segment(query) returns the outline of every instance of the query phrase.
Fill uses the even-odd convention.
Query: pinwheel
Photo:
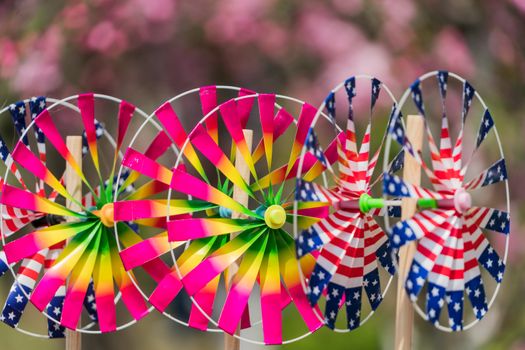
[[[64,328],[48,318],[48,330],[47,335],[28,330],[20,324],[21,317],[26,308],[28,300],[24,294],[30,294],[34,287],[37,277],[42,271],[46,272],[52,264],[63,247],[63,241],[53,246],[40,251],[33,256],[23,260],[12,285],[1,313],[0,320],[12,327],[26,334],[41,337],[59,338],[64,336]],[[9,236],[28,225],[35,227],[42,227],[56,221],[56,218],[39,213],[35,213],[12,207],[6,206],[3,211],[2,235]],[[20,137],[26,128],[26,115],[30,113],[32,121],[45,107],[46,103],[46,97],[33,97],[33,98],[12,104],[0,111],[0,116],[9,110],[17,132]],[[15,174],[15,181],[26,188],[28,188],[16,166],[9,157],[10,151],[4,139],[0,137],[0,151],[2,160]],[[53,298],[47,308],[48,312],[56,315],[61,313],[65,289],[61,288]],[[46,162],[46,152],[45,137],[40,130],[35,129],[35,138],[40,160]],[[4,275],[9,269],[5,254],[2,250],[0,256],[0,275]],[[85,304],[86,309],[92,319],[96,320],[96,313],[91,302],[86,299]],[[35,192],[42,197],[46,197],[43,182],[35,183]],[[54,202],[58,193],[54,191],[46,198]],[[25,145],[29,145],[27,134],[22,140]],[[47,100],[53,102],[59,101],[51,98]],[[101,129],[100,123],[96,125]]]
[[[141,235],[147,238],[139,244],[128,247],[122,247],[121,258],[126,269],[132,271],[137,268],[150,264],[151,260],[165,256],[171,260],[170,252],[181,244],[171,244],[167,239],[166,216],[168,212],[178,218],[190,218],[193,210],[174,208],[169,209],[168,201],[159,198],[168,195],[170,176],[167,170],[172,168],[176,158],[159,159],[157,152],[159,142],[155,141],[142,152],[138,150],[142,134],[140,130],[130,142],[130,150],[125,158],[124,165],[130,160],[135,152],[148,159],[156,161],[162,167],[157,167],[159,171],[167,173],[162,181],[157,183],[163,186],[151,196],[145,195],[141,198],[130,197],[115,203],[115,221],[134,222],[145,229],[140,230]],[[183,145],[187,135],[182,122],[200,115],[200,119],[218,105],[218,101],[238,96],[253,95],[251,91],[242,88],[227,86],[206,86],[181,93],[162,104],[142,125],[146,125],[156,118],[165,128],[167,136],[161,147],[175,146],[180,149]],[[175,322],[201,330],[217,331],[216,327],[208,328],[210,322],[196,305],[192,303],[190,315],[175,315],[168,307],[180,294],[182,287],[175,268],[171,267],[171,272],[155,283],[153,291],[147,290],[148,281],[138,281],[137,286],[143,295],[156,309]],[[209,210],[219,217],[219,207],[213,204],[196,201],[177,200],[172,201],[178,205],[196,205],[194,211]],[[195,297],[201,307],[207,310],[212,307],[215,296],[215,290],[211,284],[210,287]],[[152,168],[143,168],[138,159],[139,163],[132,166],[134,176],[140,181],[143,177],[148,180],[156,179],[158,175],[151,175]],[[206,127],[211,137],[218,142],[220,137],[217,113],[206,121]],[[254,98],[244,100],[238,104],[239,112],[243,120],[247,120]],[[217,177],[217,186],[226,191],[231,191],[232,184]],[[215,244],[208,254],[224,243],[222,241]],[[247,318],[242,326],[248,328],[251,324]],[[193,154],[189,149],[186,153],[194,162]],[[122,167],[119,176],[130,168]],[[191,113],[191,117],[179,118],[188,114],[188,109]],[[183,163],[177,167],[183,170]],[[202,168],[201,175],[206,176]],[[185,256],[189,256],[192,252],[188,252]],[[224,216],[225,210],[220,211]]]
[[[330,92],[310,127],[309,138],[302,151],[323,154],[321,146],[315,131],[325,129],[317,123],[322,110],[326,109],[329,121],[339,135],[336,150],[338,168],[326,167],[326,176],[332,179],[331,183],[308,182],[298,175],[295,206],[324,205],[330,209],[328,215],[296,235],[297,257],[315,253],[316,257],[315,267],[311,275],[306,274],[308,295],[312,305],[316,305],[324,294],[326,300],[325,305],[324,319],[327,326],[338,331],[348,331],[357,328],[370,317],[382,301],[384,293],[381,287],[380,265],[390,276],[385,291],[387,290],[395,270],[389,247],[388,237],[376,221],[375,216],[398,213],[399,207],[390,207],[380,198],[372,198],[375,185],[380,183],[381,175],[374,178],[375,168],[381,155],[389,113],[385,114],[381,121],[381,114],[374,111],[382,89],[386,90],[389,100],[395,105],[396,101],[388,88],[376,78],[365,76],[351,77]],[[370,94],[366,93],[362,96],[370,97],[367,127],[358,150],[354,113],[356,109],[354,105],[357,98],[356,81],[371,82]],[[348,103],[348,116],[346,120],[346,130],[342,133],[336,122],[335,106],[336,93],[344,88]],[[376,139],[380,140],[375,151],[371,151],[372,125],[385,124],[385,131]],[[336,322],[339,311],[344,305],[346,309],[346,328],[336,328]],[[363,287],[370,305],[369,313],[361,323]],[[395,171],[402,167],[404,157],[401,152],[393,162],[391,171]]]
[[[390,125],[386,150],[390,148],[391,139],[396,141],[420,164],[430,183],[429,187],[411,185],[394,175],[384,174],[384,192],[390,196],[418,198],[418,204],[425,200],[427,208],[419,211],[410,219],[399,222],[392,227],[391,240],[393,247],[397,248],[413,241],[417,242],[416,252],[406,279],[405,287],[419,314],[441,330],[454,331],[470,328],[485,315],[496,296],[503,277],[507,253],[510,218],[506,164],[493,118],[486,105],[471,84],[455,74],[442,71],[427,73],[415,81],[405,93]],[[406,137],[401,114],[404,103],[410,94],[419,113],[425,121],[429,158],[422,152],[415,152],[411,141]],[[430,128],[432,120],[424,105],[422,83],[432,77],[438,78],[434,90],[439,87],[442,110],[440,143],[437,147]],[[447,89],[449,76],[462,84],[461,124],[456,142],[452,143],[447,110],[452,104],[447,102]],[[476,190],[500,183],[505,187],[499,187],[499,193],[506,193],[506,211],[477,205]],[[495,137],[501,158],[470,180],[466,180],[469,167],[482,159],[477,151],[484,148],[486,156],[492,154],[486,141],[491,135]],[[473,101],[479,102],[481,115],[480,122],[474,121],[477,136],[473,146],[466,145],[468,126],[467,117]],[[506,238],[505,251],[502,256],[486,236],[487,231],[494,231]],[[465,294],[469,301],[471,311],[467,315],[471,322],[464,326]],[[416,301],[426,286],[426,306],[424,311]],[[486,289],[492,279],[495,286],[492,298],[488,302]],[[448,313],[448,326],[443,325],[442,309],[446,306]],[[493,195],[492,201],[498,197]]]
[[[6,261],[14,275],[13,265],[21,262],[23,270],[32,275],[31,288],[26,288],[22,282],[17,285],[22,297],[29,300],[55,324],[82,332],[96,333],[112,331],[126,327],[147,314],[149,309],[124,268],[120,259],[114,234],[112,209],[114,197],[124,197],[133,183],[131,176],[122,184],[120,193],[115,193],[114,174],[123,142],[134,114],[147,115],[127,102],[103,95],[83,94],[56,101],[47,108],[35,112],[33,119],[26,129],[22,111],[15,124],[21,132],[20,139],[5,161],[9,165],[6,170],[0,200],[2,213],[13,211],[24,213],[31,218],[41,219],[45,225],[29,230],[21,229],[27,222],[18,225],[2,236]],[[67,191],[62,178],[63,166],[57,170],[45,163],[47,142],[47,155],[52,148],[74,171],[88,191],[79,202]],[[118,104],[118,124],[116,141],[95,119],[95,101],[107,101]],[[75,126],[77,134],[84,134],[84,151],[89,154],[93,171],[84,171],[73,157],[65,142],[63,132],[70,134]],[[118,239],[125,245],[137,244],[141,240],[131,226],[121,223],[127,229],[121,229]],[[93,319],[97,320],[98,328],[79,326],[83,304],[87,307]],[[117,326],[117,302],[120,298],[133,319]],[[154,261],[146,272],[153,274],[162,274],[164,266],[161,261]],[[45,273],[40,276],[36,262],[42,263],[42,251],[49,255]],[[35,152],[28,138],[30,128],[34,129],[38,147]],[[81,210],[72,210],[59,203],[66,200],[76,203]],[[37,191],[30,191],[22,175],[37,183]],[[2,214],[2,228],[6,227],[12,216]],[[113,158],[108,165],[103,156],[110,154]],[[20,181],[18,185],[12,183],[12,175]],[[34,261],[30,266],[25,262],[28,257]],[[75,123],[75,116],[80,116],[81,123]],[[138,187],[139,195],[144,192],[144,187]],[[56,297],[63,299],[63,306],[61,301],[53,302]],[[48,186],[52,191],[50,195],[46,195]],[[93,186],[90,177],[96,178]],[[64,111],[69,113],[64,120]]]
[[[302,289],[293,240],[286,230],[286,223],[293,221],[292,204],[288,199],[295,189],[288,183],[296,177],[299,155],[316,109],[308,104],[288,97],[268,94],[244,95],[204,110],[205,116],[188,135],[182,129],[178,118],[169,103],[162,105],[155,114],[181,151],[173,169],[167,168],[135,149],[129,149],[123,161],[124,166],[170,186],[168,200],[134,203],[134,218],[129,217],[130,203],[116,203],[116,219],[126,220],[167,216],[167,230],[164,237],[155,237],[135,251],[133,246],[122,252],[123,261],[128,262],[132,268],[138,252],[142,253],[139,264],[143,262],[145,256],[152,257],[167,250],[165,244],[166,237],[173,247],[185,247],[184,251],[175,259],[172,273],[161,282],[148,300],[162,311],[183,287],[191,297],[195,306],[205,317],[205,327],[209,321],[233,335],[238,327],[245,325],[249,319],[248,302],[257,283],[261,289],[259,302],[262,312],[263,341],[242,338],[255,343],[274,344],[292,341],[299,338],[283,340],[282,329],[282,309],[293,303],[305,322],[307,335],[324,324],[315,314]],[[313,153],[308,154],[303,173],[306,179],[313,179],[321,173],[326,166]],[[248,125],[258,125],[263,134],[251,151],[242,130]],[[232,280],[226,291],[226,300],[221,304],[215,297],[221,277],[230,274]],[[311,224],[321,212],[315,208],[310,208],[297,218],[301,224]],[[245,180],[235,166],[234,157],[245,162],[253,183]],[[281,154],[290,154],[284,165],[276,166],[272,151],[277,143]],[[221,141],[210,125],[224,126],[231,144]],[[301,107],[296,121],[289,109],[275,104],[278,100]],[[252,203],[245,205],[233,197],[234,189],[246,195]],[[291,132],[294,141],[291,147],[279,136]],[[209,166],[216,168],[216,177],[205,171]],[[212,310],[220,312],[218,320],[212,318]],[[237,261],[241,262],[236,272],[232,268]],[[178,168],[184,156],[185,169]],[[333,159],[335,141],[330,150]],[[306,256],[303,264],[312,263]],[[171,199],[172,195],[185,199]],[[202,102],[203,107],[213,105]]]

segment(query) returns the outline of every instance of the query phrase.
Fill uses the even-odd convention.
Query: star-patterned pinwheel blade
[[[378,307],[383,297],[380,268],[386,271],[383,278],[388,279],[395,271],[387,235],[375,221],[374,216],[382,216],[389,213],[388,208],[370,208],[361,210],[361,199],[367,199],[375,190],[374,185],[380,181],[382,175],[374,172],[381,155],[386,133],[375,137],[376,125],[383,123],[385,132],[395,109],[377,112],[383,84],[377,78],[365,79],[352,77],[344,81],[343,100],[347,106],[343,132],[339,126],[336,113],[336,99],[338,90],[332,91],[324,101],[328,121],[318,121],[310,126],[310,140],[305,149],[330,165],[323,168],[320,174],[326,175],[330,182],[311,180],[297,173],[296,195],[297,213],[301,212],[303,206],[313,207],[313,203],[324,204],[325,212],[321,219],[300,230],[296,238],[296,253],[299,258],[307,254],[315,254],[316,262],[311,274],[305,274],[310,305],[324,305],[324,322],[330,328],[348,331],[359,327],[365,318],[364,294],[369,304],[366,308],[371,313]],[[322,122],[331,124],[337,137],[323,152],[320,143],[315,136],[315,130],[322,130]],[[357,94],[359,84],[370,85],[369,110],[362,111],[354,105],[361,96],[368,99],[368,94]],[[395,172],[402,168],[403,156],[398,156],[391,164]],[[345,309],[346,319],[342,328],[336,324],[341,309]],[[355,128],[361,119],[368,120],[362,134]],[[307,152],[303,160],[303,167],[309,165]],[[377,137],[379,146],[371,141]],[[395,105],[396,101],[389,100],[389,104]],[[323,179],[317,175],[317,180]]]
[[[207,117],[190,132],[183,131],[178,115],[169,102],[160,107],[170,117],[157,115],[173,141],[179,148],[185,165],[184,169],[166,166],[135,149],[128,150],[122,165],[148,178],[169,185],[175,198],[162,201],[144,198],[139,201],[123,201],[116,204],[116,220],[139,220],[160,215],[168,216],[167,233],[150,238],[121,252],[125,267],[131,270],[180,246],[186,249],[176,259],[177,267],[161,279],[149,297],[149,302],[163,313],[183,289],[191,296],[194,304],[188,322],[190,326],[205,330],[215,311],[220,315],[215,321],[220,328],[229,333],[250,326],[249,300],[256,299],[262,309],[263,341],[268,344],[283,343],[282,309],[295,305],[304,321],[307,332],[315,331],[323,324],[309,303],[301,285],[294,244],[284,225],[293,221],[293,208],[286,200],[290,197],[288,181],[295,177],[300,152],[308,137],[308,127],[317,110],[305,103],[300,105],[296,113],[277,105],[279,97],[272,94],[250,95],[244,90],[235,98],[217,105],[217,95],[213,86],[199,89],[203,115]],[[336,162],[336,141],[322,154],[310,153],[306,171],[313,180],[326,166],[327,162]],[[279,164],[275,151],[276,141],[283,147],[282,135],[292,132],[294,143],[287,145],[289,154],[284,164]],[[301,222],[316,221],[320,211],[315,207],[305,207],[298,217]],[[226,290],[226,299],[223,304],[216,297],[219,288],[224,288],[218,281],[225,278],[232,278]],[[255,124],[252,150],[248,145],[242,129]],[[249,206],[242,204],[233,195],[235,187],[250,198]],[[235,164],[240,161],[245,163],[250,176],[250,182],[241,176]],[[226,131],[226,136],[215,132],[216,127]],[[260,298],[255,292],[257,284],[261,290]],[[230,269],[238,262],[240,268],[236,271]],[[271,223],[270,213],[275,216],[276,224]],[[161,241],[167,237],[171,245]],[[199,308],[208,313],[205,318]]]
[[[425,163],[425,150],[415,153],[410,141],[405,136],[405,131],[401,121],[401,110],[404,106],[399,106],[389,129],[392,139],[400,143],[405,153],[411,155],[421,166],[431,185],[417,186],[405,183],[402,179],[386,172],[383,178],[385,195],[396,197],[409,197],[417,200],[419,210],[413,217],[396,223],[391,229],[391,244],[396,249],[410,242],[415,242],[416,250],[405,284],[408,295],[427,320],[442,330],[459,331],[472,326],[485,315],[496,294],[496,286],[502,281],[505,265],[502,254],[489,239],[491,231],[503,235],[503,239],[508,239],[510,222],[508,211],[481,206],[477,203],[482,196],[477,195],[475,190],[482,188],[488,191],[491,185],[507,182],[507,166],[503,156],[478,174],[466,180],[469,167],[475,154],[483,149],[489,150],[491,145],[483,145],[490,132],[495,133],[495,125],[492,116],[471,84],[454,74],[443,71],[438,71],[414,82],[409,89],[415,106],[425,121],[430,164]],[[423,103],[424,90],[423,81],[430,76],[435,76],[441,99],[441,123],[439,147],[434,140],[430,127],[432,123],[430,110],[426,109]],[[451,94],[449,83],[452,77],[461,83],[461,118],[455,142],[449,125],[447,97]],[[469,117],[469,111],[479,111],[481,106],[480,124],[474,119],[475,144],[469,147],[466,143]],[[422,290],[426,290],[426,304],[424,308],[418,302]],[[469,299],[468,306],[463,299]],[[473,107],[473,102],[480,106]]]
[[[4,182],[0,198],[4,225],[8,229],[1,232],[8,238],[4,247],[5,262],[20,270],[3,312],[5,322],[16,327],[25,306],[29,301],[49,318],[49,337],[63,337],[64,327],[80,331],[88,327],[90,332],[113,332],[121,325],[129,324],[144,317],[149,311],[145,301],[125,269],[119,254],[118,243],[126,247],[143,241],[126,222],[118,223],[130,229],[122,229],[117,241],[113,228],[113,197],[124,198],[133,194],[136,179],[127,171],[121,174],[119,185],[127,185],[116,194],[117,180],[114,173],[134,115],[139,114],[145,118],[146,114],[127,102],[118,100],[95,94],[83,94],[65,99],[77,103],[78,111],[69,107],[74,104],[58,101],[46,109],[44,98],[30,100],[31,120],[27,123],[20,114],[13,118],[20,127],[20,132],[28,127],[33,129],[27,138],[21,137],[5,161],[13,160],[9,169],[15,179],[23,176],[37,185],[34,192],[20,180],[17,185]],[[83,167],[72,155],[66,144],[66,136],[59,121],[66,115],[83,140]],[[86,192],[82,194],[82,200],[77,201],[67,189],[63,173],[65,164],[71,168],[81,180]],[[113,109],[118,129],[114,138],[105,130],[103,124],[95,118],[99,106]],[[137,202],[141,198],[167,189],[168,185],[155,181],[138,186]],[[144,270],[158,279],[169,272],[169,268],[158,259],[153,259]],[[65,163],[60,167],[47,164],[46,159],[51,149]],[[87,325],[80,320],[84,308],[93,323]],[[156,145],[166,144],[167,134],[158,133]],[[149,152],[154,157],[161,157],[169,147]],[[80,209],[74,210],[62,205],[66,200],[77,204]],[[32,221],[33,229],[21,230]],[[113,101],[111,108],[103,101]],[[62,105],[67,108],[55,108]]]

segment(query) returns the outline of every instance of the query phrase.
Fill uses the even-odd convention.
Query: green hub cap
[[[272,205],[267,208],[264,214],[265,223],[269,227],[273,229],[279,229],[285,224],[286,220],[286,213],[283,207],[279,205]]]
[[[359,208],[362,213],[368,213],[371,209],[376,208],[381,208],[384,206],[384,202],[382,198],[373,198],[369,195],[365,193],[364,193],[360,196],[359,201]]]

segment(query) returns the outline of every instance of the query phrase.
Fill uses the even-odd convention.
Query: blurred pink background
[[[525,187],[518,184],[525,174],[523,135],[525,128],[523,92],[525,88],[525,0],[488,1],[388,0],[227,0],[223,1],[201,0],[115,0],[67,1],[5,0],[0,3],[0,103],[4,105],[31,95],[62,97],[85,91],[108,93],[133,102],[147,111],[180,92],[203,85],[226,84],[242,86],[261,92],[276,92],[298,97],[317,106],[330,89],[351,74],[368,73],[386,82],[398,96],[414,78],[428,70],[441,69],[453,71],[468,78],[489,102],[501,134],[505,135],[505,151],[508,157],[513,215],[510,262],[502,292],[492,312],[495,316],[484,321],[476,329],[460,334],[442,334],[416,317],[416,349],[525,349],[525,303],[521,300],[525,290],[525,274],[524,205]],[[128,331],[99,337],[85,337],[85,348],[142,349],[150,347],[175,349],[222,348],[222,337],[180,328],[157,314]],[[393,303],[384,306],[376,319],[351,334],[333,334],[325,330],[289,348],[316,349],[323,346],[332,348],[388,349],[392,346],[393,318]],[[3,348],[61,349],[64,343],[31,339],[0,325]]]

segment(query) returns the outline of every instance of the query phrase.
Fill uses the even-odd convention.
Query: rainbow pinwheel
[[[57,338],[64,336],[64,328],[49,318],[47,336],[24,329],[19,323],[28,303],[27,295],[31,294],[39,274],[46,271],[51,266],[62,249],[64,244],[60,242],[55,245],[38,252],[34,256],[26,258],[22,261],[1,313],[0,320],[10,326],[22,331],[27,334],[35,336]],[[22,209],[5,206],[3,212],[3,218],[1,234],[7,238],[27,225],[38,227],[46,226],[51,222],[56,221],[56,218],[48,217],[41,213],[35,213]],[[15,103],[7,108],[11,115],[17,133],[21,137],[26,127],[26,116],[29,112],[32,120],[46,107],[46,97],[34,97],[29,100]],[[11,168],[17,182],[23,187],[27,188],[18,169],[9,156],[10,152],[4,139],[0,137],[0,151],[3,162]],[[65,292],[65,288],[60,288],[47,307],[47,312],[56,315],[61,313]],[[36,127],[34,134],[40,161],[46,162],[46,152],[45,135]],[[0,275],[4,275],[9,269],[5,254],[2,250],[0,256]],[[92,318],[96,321],[96,312],[92,303],[86,299],[85,304],[86,310]],[[46,197],[43,182],[36,182],[35,187],[35,192],[42,197]],[[54,202],[59,193],[54,191],[46,198]],[[30,145],[26,134],[21,140],[26,146]]]
[[[379,198],[372,198],[372,190],[382,177],[372,180],[377,163],[382,150],[383,140],[373,153],[370,148],[372,121],[377,124],[380,116],[373,113],[383,84],[375,78],[359,76],[371,81],[370,108],[370,116],[359,150],[356,141],[356,131],[354,119],[354,100],[356,96],[356,77],[351,77],[329,94],[323,105],[328,113],[327,117],[337,130],[335,110],[335,97],[338,90],[344,86],[349,105],[345,132],[341,132],[337,142],[338,172],[327,167],[327,173],[333,180],[334,186],[329,188],[322,184],[298,179],[296,198],[297,204],[319,203],[332,208],[327,216],[301,232],[296,239],[298,257],[313,253],[317,256],[314,271],[308,277],[308,294],[311,304],[316,305],[324,294],[326,302],[324,319],[327,326],[334,329],[340,308],[346,307],[346,331],[360,327],[362,312],[362,294],[364,289],[370,305],[370,315],[379,305],[383,298],[379,266],[383,267],[390,275],[394,275],[395,269],[389,247],[388,237],[373,217],[390,213],[384,208],[384,202]],[[309,140],[305,146],[305,151],[323,154],[314,130],[317,120],[310,128]],[[402,165],[402,154],[394,160],[392,172],[398,170]],[[391,215],[398,213],[395,207],[388,207]]]
[[[84,327],[78,327],[84,303],[92,314],[92,318],[97,320],[99,329],[89,329],[89,332],[110,332],[130,324],[133,320],[121,326],[117,326],[116,291],[120,294],[122,301],[135,321],[149,313],[145,302],[122,265],[113,228],[113,197],[126,197],[125,189],[130,189],[133,182],[133,176],[129,175],[122,185],[119,193],[115,194],[114,173],[123,141],[134,113],[139,112],[144,118],[146,114],[125,101],[119,101],[117,139],[113,140],[95,119],[95,100],[117,101],[116,99],[102,95],[83,94],[61,100],[42,110],[29,126],[34,128],[39,146],[35,153],[27,140],[28,130],[23,132],[20,140],[6,161],[12,163],[5,175],[14,174],[20,181],[20,187],[9,183],[9,178],[5,176],[0,201],[3,211],[11,208],[37,218],[43,218],[46,226],[28,231],[20,229],[21,225],[11,232],[12,238],[4,246],[7,264],[23,263],[24,259],[34,257],[48,250],[52,259],[42,277],[37,273],[32,274],[34,287],[30,295],[27,290],[21,290],[38,309],[54,322],[68,328],[85,331]],[[92,186],[86,174],[72,156],[53,116],[55,106],[67,106],[73,116],[77,116],[76,108],[80,113],[85,141],[84,149],[89,155],[98,184]],[[44,142],[50,143],[64,161],[75,171],[88,191],[79,202],[65,189],[61,171],[57,175],[45,164]],[[120,229],[118,239],[126,246],[138,243],[142,240],[127,223],[119,223]],[[36,193],[27,188],[18,173],[17,166],[32,175],[39,185]],[[153,261],[147,273],[161,274],[166,266],[160,261]],[[109,139],[114,148],[109,152],[98,145],[97,139],[103,135]],[[99,159],[99,147],[102,155],[111,154],[113,159],[107,170],[108,176],[104,177],[104,158]],[[57,200],[74,202],[82,209],[75,211],[67,208]],[[149,191],[151,184],[147,184],[136,189],[136,196]],[[57,296],[63,298],[63,306],[49,306]],[[52,195],[48,199],[44,184],[52,188]],[[76,101],[77,107],[69,102]]]
[[[507,175],[504,157],[499,145],[501,159],[469,181],[464,180],[472,158],[492,131],[499,143],[499,138],[491,115],[485,104],[469,83],[455,74],[440,71],[427,74],[414,82],[405,94],[389,128],[390,137],[398,142],[408,154],[418,161],[433,188],[408,184],[395,175],[384,174],[384,191],[387,195],[417,198],[419,203],[426,202],[426,210],[421,210],[410,219],[398,223],[392,227],[391,238],[393,246],[397,248],[417,239],[417,250],[405,284],[407,292],[420,314],[440,329],[457,331],[470,327],[483,317],[496,296],[505,268],[505,261],[485,236],[485,229],[506,235],[508,249],[508,238],[510,221],[508,209],[508,186],[507,191],[507,211],[476,206],[472,203],[475,190],[501,182],[507,186]],[[428,148],[430,152],[430,166],[421,152],[415,152],[411,142],[407,139],[401,118],[400,109],[410,93],[415,106],[425,120]],[[439,148],[435,142],[429,127],[430,120],[425,110],[421,85],[424,80],[435,75],[441,96],[442,108],[441,135]],[[455,143],[451,142],[446,100],[448,77],[452,77],[463,84],[461,116],[461,127]],[[464,144],[467,116],[475,96],[483,110],[474,147],[467,148]],[[488,275],[494,280],[496,285],[492,299],[488,303],[485,290]],[[465,294],[470,302],[472,313],[467,316],[474,320],[465,326],[463,311]],[[426,307],[424,312],[416,302],[426,284]],[[448,311],[448,327],[440,325],[441,311],[445,305]],[[480,266],[487,272],[482,273]]]
[[[177,158],[169,158],[170,165],[165,168],[155,152],[158,148],[155,142],[142,153],[135,150],[129,150],[124,161],[124,166],[133,159],[135,152],[146,159],[145,164],[137,157],[137,164],[131,166],[137,178],[162,179],[159,183],[165,192],[157,191],[149,198],[146,194],[139,200],[133,196],[115,203],[115,221],[131,221],[148,229],[140,231],[149,237],[140,243],[124,249],[120,254],[126,270],[148,266],[152,260],[167,254],[183,243],[172,244],[167,240],[166,221],[166,214],[178,218],[189,218],[194,211],[210,210],[220,218],[218,205],[196,200],[179,199],[168,201],[159,199],[160,194],[166,196],[172,174],[169,170]],[[193,96],[197,94],[201,112],[196,114],[202,118],[216,107],[221,94],[243,96],[253,95],[251,91],[241,88],[225,86],[208,86],[187,91],[169,100],[157,109],[153,114],[165,128],[170,137],[163,143],[164,147],[174,145],[181,150],[187,137],[181,121],[172,104],[191,104]],[[179,316],[172,315],[167,309],[170,303],[180,294],[182,287],[176,268],[172,267],[157,283],[152,292],[142,291],[152,305],[168,317],[178,322],[200,330],[208,330],[209,319],[198,308],[211,311],[218,286],[219,279],[194,297],[197,302],[192,304],[188,322]],[[221,240],[204,240],[192,244],[190,249],[179,259],[179,263],[187,259],[192,262],[194,258],[189,259],[195,250],[204,256],[211,254],[228,240]],[[218,141],[220,136],[218,128],[218,114],[214,113],[205,123],[207,131],[214,141]],[[237,107],[241,120],[246,123],[254,98],[239,101]],[[207,177],[193,149],[186,148],[185,154],[200,172],[202,176]],[[224,191],[231,191],[232,184],[219,178],[217,186]],[[249,318],[245,317],[242,328],[250,327]],[[149,168],[151,161],[157,161],[153,168]],[[184,170],[184,165],[180,164],[178,168]],[[191,117],[196,117],[193,109]],[[203,242],[208,245],[201,247]],[[134,147],[134,140],[130,146]],[[146,119],[145,124],[151,121]]]
[[[308,128],[317,110],[303,102],[296,124],[291,113],[285,108],[275,108],[277,98],[297,103],[293,99],[272,95],[243,95],[212,108],[203,109],[205,118],[187,135],[182,128],[178,118],[168,102],[155,111],[157,117],[181,151],[176,167],[171,170],[136,150],[129,148],[123,161],[123,165],[169,186],[173,194],[186,199],[151,200],[133,203],[117,203],[115,208],[116,218],[120,220],[130,220],[170,216],[167,225],[167,239],[173,247],[186,246],[184,252],[178,257],[171,273],[160,283],[148,300],[159,309],[164,310],[183,286],[194,302],[206,315],[204,325],[206,327],[214,309],[221,312],[216,325],[232,335],[239,326],[243,327],[249,320],[248,301],[257,282],[261,291],[260,298],[264,344],[277,344],[282,342],[282,309],[291,303],[296,305],[310,333],[324,324],[309,304],[301,284],[293,240],[283,226],[293,220],[292,203],[288,201],[287,183],[296,176],[300,152],[307,139]],[[132,247],[122,252],[122,258],[129,268],[142,264],[147,257],[155,257],[167,250],[166,237],[156,236],[140,247]],[[287,131],[294,132],[292,149],[280,149],[281,154],[289,152],[290,156],[283,166],[274,166],[273,145]],[[324,171],[325,165],[314,153],[308,153],[303,168],[303,176],[310,181]],[[226,276],[237,261],[241,261],[238,270],[231,273],[232,280],[223,306],[213,302],[221,276]],[[262,135],[253,152],[248,147],[243,132],[246,125],[259,124]],[[246,164],[253,179],[252,185],[244,180],[234,165],[235,149]],[[226,152],[210,125],[224,125],[231,144]],[[297,217],[304,226],[318,219],[319,210],[310,208]],[[234,186],[253,201],[255,210],[243,205],[233,198]],[[212,184],[211,176],[204,171],[208,165],[215,167],[217,175],[216,184]],[[181,158],[185,157],[185,169],[178,168]],[[336,141],[331,149],[333,159]],[[201,157],[207,160],[208,164],[201,162]],[[311,263],[306,256],[304,263]],[[259,163],[265,157],[266,164]],[[254,108],[256,99],[258,108]]]

